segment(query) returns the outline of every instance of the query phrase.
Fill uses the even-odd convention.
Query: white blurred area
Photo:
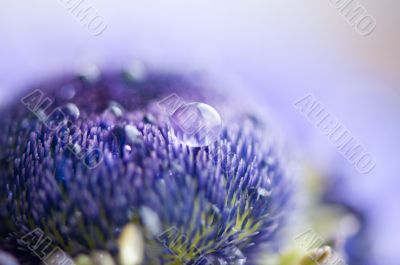
[[[400,34],[398,13],[400,2],[396,0],[359,1],[378,22],[374,32],[366,37],[360,36],[326,0],[234,1],[118,1],[94,0],[90,1],[108,23],[108,28],[98,37],[92,36],[58,0],[24,1],[20,0],[8,1],[2,0],[0,11],[0,106],[28,83],[71,71],[82,61],[91,61],[107,67],[123,65],[135,58],[143,59],[149,64],[167,69],[187,71],[205,71],[213,77],[231,85],[227,89],[230,93],[242,95],[239,104],[261,104],[272,112],[289,138],[307,152],[310,163],[314,163],[322,172],[330,170],[332,156],[347,163],[325,137],[293,107],[293,102],[311,92],[376,156],[377,166],[369,175],[361,175],[350,165],[349,187],[343,187],[353,194],[354,198],[374,210],[376,235],[376,256],[381,264],[393,265],[398,250],[397,237],[400,230],[399,183],[400,164],[398,160],[400,127],[399,120],[400,104]]]

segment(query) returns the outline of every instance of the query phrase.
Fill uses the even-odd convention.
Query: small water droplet
[[[204,103],[194,102],[193,103],[185,104],[178,108],[170,117],[171,124],[174,137],[182,144],[194,147],[198,147],[210,145],[218,139],[222,126],[222,121],[220,116],[214,108]]]
[[[125,131],[128,142],[133,144],[134,143],[138,143],[140,142],[140,138],[142,135],[139,130],[135,127],[131,125],[126,125],[125,127]]]
[[[123,151],[123,156],[127,158],[131,157],[132,151],[132,146],[128,144],[126,144],[125,146],[124,144]]]
[[[67,115],[70,119],[74,120],[78,119],[80,115],[80,111],[78,107],[73,103],[67,103],[62,109],[62,110],[66,116]]]
[[[153,115],[149,114],[145,114],[143,118],[143,122],[146,123],[154,124],[156,123],[156,119]]]
[[[140,215],[142,219],[144,225],[147,230],[154,236],[162,232],[162,226],[158,214],[151,209],[145,206],[140,208]]]
[[[142,81],[146,76],[146,69],[144,63],[139,60],[135,60],[131,62],[125,70],[124,72],[127,78],[132,81]]]
[[[270,196],[271,195],[271,191],[261,187],[253,187],[249,188],[249,195],[251,196],[255,196],[255,197],[257,200],[264,199]]]
[[[114,117],[118,118],[122,116],[124,113],[124,108],[119,103],[112,101],[111,103],[110,101],[108,108],[104,111],[103,115],[107,117]]]
[[[58,93],[59,98],[61,98],[63,100],[70,100],[75,96],[76,92],[74,86],[70,85],[65,85],[61,87]]]
[[[121,126],[119,125],[114,127],[112,131],[112,136],[114,139],[115,145],[116,143],[117,150],[121,155],[129,149],[132,150],[131,144],[132,145],[133,145],[141,142],[141,138],[142,136],[140,132],[137,128],[132,125],[127,124],[129,125]]]
[[[81,65],[78,70],[79,76],[82,80],[89,82],[93,82],[97,81],[100,75],[100,70],[96,64],[90,63],[85,63]]]
[[[258,187],[257,190],[257,192],[260,197],[264,197],[269,196],[271,195],[271,191],[268,191],[268,190],[264,188]]]
[[[125,151],[129,153],[132,151],[132,147],[129,145],[125,145],[124,148]]]

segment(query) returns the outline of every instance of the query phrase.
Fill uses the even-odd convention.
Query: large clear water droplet
[[[210,145],[218,139],[222,126],[222,121],[218,112],[212,107],[204,103],[194,102],[193,103],[185,104],[180,107],[170,116],[170,120],[174,137],[179,143],[193,147],[198,147]]]

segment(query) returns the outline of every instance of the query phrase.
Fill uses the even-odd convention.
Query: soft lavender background
[[[377,29],[368,37],[359,36],[326,0],[234,1],[91,1],[108,22],[108,29],[98,37],[91,36],[57,0],[25,1],[18,0],[8,1],[2,0],[0,11],[0,106],[10,99],[27,83],[73,70],[83,62],[95,62],[101,65],[116,66],[127,63],[134,58],[142,58],[152,65],[172,69],[188,71],[204,70],[223,83],[231,94],[239,94],[242,100],[236,104],[260,104],[269,109],[289,139],[305,151],[310,162],[314,163],[322,172],[328,172],[334,160],[348,164],[322,134],[293,108],[293,101],[311,92],[376,156],[377,166],[369,175],[361,175],[349,165],[351,175],[343,189],[353,200],[370,209],[373,217],[375,254],[379,263],[387,265],[399,265],[398,247],[400,235],[400,165],[398,161],[400,126],[400,34],[398,13],[400,2],[387,0],[376,1],[364,0],[359,2],[377,19]]]

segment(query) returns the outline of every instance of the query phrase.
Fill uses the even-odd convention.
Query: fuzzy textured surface
[[[47,82],[31,89],[40,88],[52,102],[52,108],[62,106],[69,116],[69,121],[57,126],[58,119],[49,119],[44,123],[19,101],[2,112],[0,143],[0,212],[2,220],[2,246],[12,251],[20,237],[39,227],[58,246],[72,256],[94,250],[106,250],[114,257],[118,254],[117,240],[122,228],[128,223],[133,223],[142,228],[145,240],[145,264],[205,264],[206,260],[215,264],[253,264],[258,253],[265,250],[272,250],[278,242],[277,235],[285,220],[284,215],[290,192],[282,165],[263,122],[245,113],[222,113],[224,124],[219,140],[212,145],[200,148],[191,148],[174,141],[165,114],[156,102],[174,92],[187,101],[193,100],[213,104],[217,109],[224,104],[220,96],[213,94],[193,80],[170,74],[151,73],[141,81],[119,73],[103,73],[94,80],[79,76],[69,76]],[[90,162],[72,152],[74,144],[82,150],[100,150],[103,160],[93,168],[84,165]],[[169,228],[180,234],[178,238],[162,237]],[[25,255],[35,264],[31,251],[26,248]],[[108,106],[118,103],[117,112]],[[30,99],[30,107],[36,99]]]

